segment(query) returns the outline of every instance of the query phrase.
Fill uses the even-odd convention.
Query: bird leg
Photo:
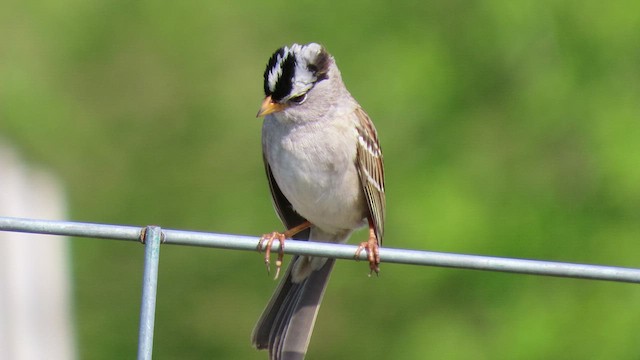
[[[363,249],[367,251],[367,258],[369,262],[370,270],[369,277],[374,272],[378,274],[380,270],[379,267],[380,262],[379,245],[377,237],[375,232],[375,228],[373,223],[371,219],[369,219],[369,236],[368,241],[360,243],[354,257],[358,260]]]
[[[283,261],[284,253],[284,245],[285,239],[290,238],[302,231],[310,227],[311,225],[310,221],[306,221],[284,232],[285,233],[274,232],[262,235],[259,241],[257,248],[258,252],[261,253],[263,249],[263,245],[264,243],[265,255],[265,262],[268,274],[270,271],[270,261],[271,249],[275,241],[279,242],[278,256],[276,262],[276,273],[274,279],[278,278]]]

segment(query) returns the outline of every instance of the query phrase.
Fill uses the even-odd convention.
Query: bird
[[[346,88],[333,56],[319,43],[285,45],[275,51],[268,61],[264,74],[264,99],[257,115],[264,118],[262,126],[262,150],[265,169],[274,208],[286,230],[264,234],[260,239],[258,250],[265,248],[265,262],[269,270],[270,249],[275,241],[280,242],[276,274],[277,279],[282,262],[285,239],[290,239],[337,243],[345,243],[356,229],[369,226],[368,239],[360,243],[355,254],[357,259],[365,249],[369,266],[369,275],[379,272],[380,257],[379,250],[383,240],[386,201],[385,196],[383,158],[377,132],[371,119]],[[304,359],[307,351],[320,305],[336,259],[296,255],[292,257],[285,273],[252,332],[252,343],[255,348],[269,350],[269,359],[285,360]]]

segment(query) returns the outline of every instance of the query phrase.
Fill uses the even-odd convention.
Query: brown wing
[[[384,186],[384,179],[383,158],[376,130],[370,118],[361,108],[357,108],[355,112],[358,121],[357,126],[358,139],[356,163],[360,179],[364,192],[371,219],[374,225],[379,245],[381,246],[384,232],[385,208],[386,204]]]
[[[272,204],[278,216],[287,229],[290,229],[306,221],[306,219],[297,213],[280,189],[272,173],[267,160],[263,152],[263,159],[266,173],[272,198]],[[308,240],[310,229],[307,229],[296,234],[293,238],[297,240]]]

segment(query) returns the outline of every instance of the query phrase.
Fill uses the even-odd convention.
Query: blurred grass
[[[607,264],[637,267],[640,235],[640,4],[629,0],[610,5],[587,1],[397,2],[392,6],[361,1],[335,3],[329,7],[316,2],[216,2],[82,1],[63,0],[55,2],[2,2],[0,8],[0,135],[11,140],[31,161],[48,165],[64,179],[70,196],[71,219],[257,235],[280,227],[271,207],[260,156],[260,121],[254,118],[261,99],[262,71],[271,52],[285,43],[317,41],[323,43],[336,58],[349,88],[376,122],[385,152],[388,199],[387,246]],[[636,359],[640,314],[633,310],[640,297],[640,289],[631,285],[387,265],[378,279],[368,279],[363,265],[341,261],[331,282],[310,348],[309,358],[349,358],[530,359],[551,358]],[[257,254],[164,246],[162,253],[154,356],[158,359],[261,359],[267,356],[249,348],[249,334],[273,287]],[[117,242],[78,239],[73,242],[77,323],[81,359],[131,358],[136,350],[143,248]]]

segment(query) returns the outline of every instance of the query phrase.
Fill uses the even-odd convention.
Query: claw
[[[370,276],[375,272],[377,276],[380,270],[379,266],[380,262],[379,246],[377,238],[374,229],[370,225],[369,238],[367,241],[360,243],[354,257],[358,260],[362,251],[365,250],[367,253],[367,259],[369,263],[370,272],[369,275]]]
[[[269,234],[264,234],[260,239],[258,243],[257,249],[260,254],[264,246],[265,252],[265,259],[264,261],[267,269],[267,273],[270,274],[270,263],[271,249],[275,241],[279,242],[278,256],[275,264],[276,266],[276,271],[274,279],[278,278],[283,261],[284,253],[285,234],[276,232],[273,232]],[[262,246],[265,242],[266,240],[266,245]]]
[[[283,263],[285,238],[291,238],[298,233],[310,227],[311,223],[305,220],[304,222],[288,230],[283,233],[275,232],[264,234],[260,239],[257,246],[257,251],[261,254],[263,246],[265,250],[265,262],[268,274],[270,274],[270,259],[271,251],[274,241],[278,241],[280,245],[278,252],[278,256],[275,264],[276,266],[276,272],[274,279],[278,278]],[[266,246],[262,245],[266,242]]]

